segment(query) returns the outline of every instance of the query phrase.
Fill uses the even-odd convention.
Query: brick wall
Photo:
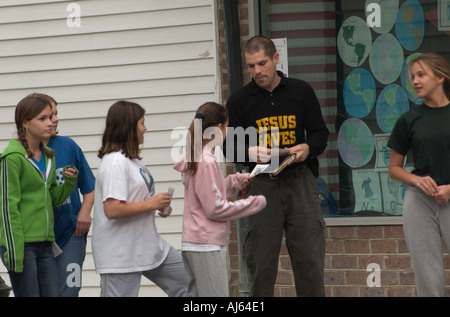
[[[409,256],[404,239],[402,226],[347,226],[343,227],[326,227],[326,244],[325,273],[326,295],[335,297],[350,296],[360,297],[373,296],[386,296],[390,297],[401,296],[416,296],[414,279]],[[367,279],[374,270],[367,268],[372,262],[379,267],[380,285],[371,287],[367,286]]]
[[[326,297],[416,297],[416,292],[409,254],[405,243],[402,225],[385,226],[342,226],[326,227],[325,287]],[[287,297],[296,296],[291,266],[284,240],[279,260],[279,268],[274,295],[278,297]],[[230,250],[231,276],[230,288],[231,296],[239,296],[239,272],[237,250],[237,234],[235,221],[233,222],[230,240]],[[443,247],[446,284],[446,295],[450,297],[450,256]],[[376,274],[373,268],[368,271],[369,264],[375,264],[379,266],[379,281],[372,277]],[[368,286],[367,281],[368,277],[370,282],[380,281],[379,285]]]
[[[325,280],[326,296],[333,297],[405,297],[416,296],[416,292],[409,254],[407,250],[401,225],[381,225],[379,226],[327,226],[325,231],[326,239]],[[275,296],[280,297],[296,296],[291,266],[287,250],[283,240],[279,261],[278,275],[275,287]],[[222,96],[224,105],[229,95],[228,86],[227,65],[224,32],[222,1],[216,0],[218,12],[218,17],[221,76],[222,80]],[[239,269],[236,222],[232,222],[229,248],[231,272],[230,291],[231,296],[239,296]],[[249,37],[247,0],[238,0],[240,26],[241,48]],[[367,280],[372,271],[367,271],[368,265],[372,263],[379,265],[380,286],[368,287]],[[446,295],[450,296],[450,258],[447,251],[443,248],[446,273]],[[243,82],[247,83],[250,77],[243,63]],[[228,166],[228,173],[233,171],[232,167]]]

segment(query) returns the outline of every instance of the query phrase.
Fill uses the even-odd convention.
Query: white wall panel
[[[84,151],[92,170],[96,174],[99,161],[97,154],[108,108],[117,100],[124,99],[139,103],[146,109],[146,124],[148,129],[142,149],[143,161],[155,178],[157,192],[166,191],[168,186],[175,187],[172,216],[166,219],[157,219],[158,230],[164,238],[177,248],[181,247],[181,228],[183,204],[183,187],[180,181],[180,174],[173,170],[172,148],[179,140],[171,138],[173,129],[185,129],[190,123],[198,106],[207,101],[219,101],[215,32],[215,13],[214,2],[209,0],[172,0],[168,1],[152,0],[91,0],[77,1],[81,10],[81,28],[67,26],[68,11],[67,6],[75,1],[51,0],[1,0],[0,8],[0,153],[7,145],[10,138],[16,137],[15,131],[14,114],[16,104],[29,93],[40,92],[53,96],[58,102],[60,134],[72,137]],[[99,277],[95,272],[89,235],[88,251],[83,271],[83,286],[80,296],[99,296]],[[163,292],[152,283],[143,279],[140,296],[166,296]],[[9,282],[4,266],[0,265],[0,275]]]

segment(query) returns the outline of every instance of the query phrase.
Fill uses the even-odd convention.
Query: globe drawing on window
[[[338,50],[341,57],[345,64],[352,67],[359,67],[368,57],[371,49],[372,41],[372,36],[369,28],[364,20],[359,17],[353,16],[345,20],[338,33],[337,42]]]
[[[356,118],[362,118],[367,116],[372,110],[375,104],[376,98],[376,92],[375,81],[371,73],[362,68],[355,68],[348,76],[344,83],[343,92],[344,104],[348,113]]]
[[[339,152],[344,162],[351,167],[357,168],[366,165],[372,158],[374,151],[374,138],[371,131],[364,121],[356,118],[350,118],[343,123],[338,133],[338,144]]]
[[[431,8],[429,3],[426,4],[427,13],[419,0],[366,0],[358,15],[354,9],[348,11],[351,15],[344,18],[336,38],[338,54],[342,62],[341,67],[344,77],[341,88],[342,104],[339,111],[344,119],[337,128],[337,143],[339,156],[343,163],[340,167],[342,173],[347,173],[352,183],[352,193],[341,192],[345,200],[352,201],[349,207],[353,209],[353,213],[401,215],[404,191],[404,186],[393,180],[387,175],[390,150],[387,146],[387,141],[399,117],[412,107],[423,104],[423,99],[417,97],[409,78],[408,69],[409,62],[418,55],[425,40],[425,23],[430,22],[437,27],[436,22],[439,17],[439,27],[450,20],[450,0],[437,1],[437,7]]]
[[[422,7],[420,3],[416,0],[408,0],[400,7],[395,25],[395,30],[398,39],[401,44],[405,49],[409,51],[413,51],[419,48],[422,43],[424,36],[424,12]]]
[[[385,87],[381,92],[378,99],[376,107],[376,114],[377,122],[380,128],[386,133],[391,133],[394,126],[400,115],[408,111],[409,109],[409,101],[407,96],[403,88],[396,84],[392,84]]]

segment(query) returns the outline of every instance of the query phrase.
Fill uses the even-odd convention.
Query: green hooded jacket
[[[25,149],[17,139],[11,139],[8,146],[0,156],[1,189],[0,240],[0,246],[7,250],[3,255],[4,262],[9,272],[23,272],[24,244],[31,242],[55,242],[53,207],[64,202],[76,186],[77,176],[71,177],[64,175],[64,184],[57,187],[55,164],[54,158],[50,159],[45,155],[47,180],[30,157],[28,157]]]

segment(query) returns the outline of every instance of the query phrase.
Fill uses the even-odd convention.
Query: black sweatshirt
[[[329,132],[323,119],[320,106],[314,91],[310,85],[304,81],[285,77],[282,72],[277,72],[281,79],[280,84],[271,92],[259,87],[254,80],[239,89],[229,97],[226,105],[229,112],[229,126],[227,139],[224,145],[224,152],[228,160],[235,163],[240,163],[252,169],[256,164],[250,161],[248,155],[248,147],[257,145],[272,148],[280,148],[291,147],[298,144],[307,143],[310,149],[310,153],[307,161],[314,175],[318,175],[318,162],[317,157],[326,149]],[[231,145],[234,151],[227,150]],[[303,164],[298,162],[292,166]],[[245,133],[246,137],[241,136]]]

